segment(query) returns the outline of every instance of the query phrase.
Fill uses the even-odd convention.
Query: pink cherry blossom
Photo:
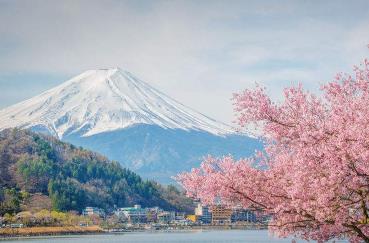
[[[284,101],[277,104],[272,102],[262,86],[234,95],[234,104],[238,122],[241,127],[247,127],[251,124],[256,124],[261,130],[261,138],[265,143],[265,150],[248,159],[235,160],[230,156],[219,158],[207,157],[199,168],[194,169],[190,172],[180,174],[177,178],[186,190],[189,196],[200,199],[204,204],[212,204],[217,200],[231,207],[238,205],[260,211],[273,217],[268,226],[271,231],[281,237],[293,236],[323,242],[332,239],[346,238],[353,242],[369,242],[369,61],[365,60],[363,64],[354,68],[354,75],[338,74],[335,80],[321,87],[323,95],[317,96],[306,91],[302,86],[286,88],[284,92]]]

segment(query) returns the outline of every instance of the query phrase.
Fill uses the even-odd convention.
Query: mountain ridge
[[[112,159],[120,162],[123,166],[131,169],[146,178],[153,179],[165,184],[170,184],[174,182],[171,178],[181,172],[189,170],[194,167],[197,167],[203,158],[209,155],[216,156],[221,156],[229,154],[237,158],[246,157],[252,154],[257,150],[262,150],[262,144],[257,139],[245,136],[234,135],[218,136],[209,133],[196,131],[188,131],[177,129],[164,129],[157,126],[140,124],[125,129],[109,132],[101,133],[87,137],[83,137],[76,135],[64,137],[64,140],[73,144],[87,148],[91,150],[96,151]]]
[[[118,68],[108,69],[89,70],[37,96],[4,109],[0,111],[0,130],[12,127],[16,127],[55,136],[64,141],[98,152],[143,176],[144,178],[151,179],[167,184],[173,183],[172,176],[198,166],[203,158],[208,155],[219,156],[229,154],[237,158],[250,156],[257,149],[262,149],[262,143],[255,138],[238,132],[232,127],[208,117],[178,102],[129,73]]]
[[[93,135],[104,132],[123,129],[135,124],[144,124],[157,125],[164,128],[171,129],[196,130],[203,131],[222,136],[236,132],[232,127],[208,117],[176,101],[130,73],[119,68],[89,70],[65,82],[34,97],[4,109],[0,110],[0,129],[13,127],[34,128],[38,130],[47,132],[60,138],[78,132],[85,136]]]
[[[153,181],[144,180],[134,172],[99,154],[61,141],[54,137],[38,134],[25,129],[6,129],[0,132],[0,202],[9,201],[3,193],[8,189],[13,189],[33,194],[43,194],[54,209],[63,211],[76,210],[80,212],[85,206],[94,206],[103,208],[111,211],[116,206],[121,207],[139,204],[146,206],[159,206],[166,209],[185,211],[191,211],[193,203],[186,198],[183,193],[170,186],[164,187]],[[16,212],[20,210],[19,206],[10,210],[6,203],[0,203],[0,215],[12,211]]]

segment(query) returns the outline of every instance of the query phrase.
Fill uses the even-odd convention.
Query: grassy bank
[[[74,234],[85,233],[98,233],[102,232],[102,229],[98,226],[89,226],[85,227],[75,226],[61,226],[59,227],[36,227],[14,228],[1,228],[0,231],[0,237],[26,236],[52,235]]]

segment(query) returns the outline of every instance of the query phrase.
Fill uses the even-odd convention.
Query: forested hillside
[[[61,211],[68,211],[73,210],[80,211],[87,206],[94,206],[103,208],[109,211],[116,207],[128,206],[136,203],[145,206],[159,206],[165,209],[175,209],[181,211],[187,211],[192,207],[192,202],[184,197],[182,193],[172,186],[164,187],[154,182],[144,180],[139,176],[126,168],[122,168],[117,162],[111,161],[96,153],[60,141],[54,138],[37,134],[27,130],[9,129],[0,132],[0,215],[9,212],[16,212],[30,204],[30,199],[34,195],[49,200],[52,208]]]

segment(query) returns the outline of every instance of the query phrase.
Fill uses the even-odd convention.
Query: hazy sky
[[[232,93],[253,86],[255,82],[266,85],[272,97],[279,98],[283,87],[300,82],[312,90],[317,90],[320,84],[330,80],[339,71],[349,71],[364,58],[369,56],[369,50],[366,46],[369,42],[369,1],[280,1],[108,1],[34,1],[0,0],[0,108],[4,107],[35,95],[64,81],[86,70],[118,66],[127,70],[186,105],[215,118],[229,123],[233,119],[231,100]]]

